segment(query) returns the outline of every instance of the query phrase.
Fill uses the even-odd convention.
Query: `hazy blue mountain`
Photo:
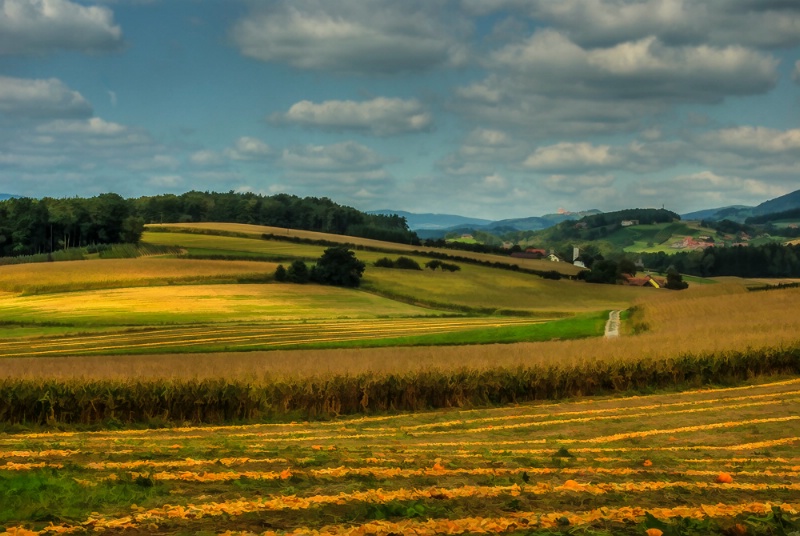
[[[747,217],[775,213],[793,209],[800,208],[800,189],[790,193],[764,202],[755,207],[738,205],[698,211],[682,215],[681,218],[685,220],[702,220],[704,219],[717,221],[727,219],[732,221],[743,222]]]
[[[3,200],[5,200],[13,198],[18,198],[19,196],[11,194],[4,193],[0,193],[0,201]]]
[[[800,190],[795,191],[784,195],[764,202],[757,206],[753,210],[753,215],[761,215],[790,210],[800,208]]]
[[[686,220],[716,220],[725,219],[722,217],[717,217],[718,214],[729,214],[740,210],[743,211],[751,209],[754,207],[742,205],[732,205],[730,206],[722,207],[710,209],[706,209],[684,214],[681,214],[681,219]]]
[[[542,216],[501,220],[493,222],[487,226],[487,230],[516,230],[523,231],[544,229],[550,227],[567,220],[578,220],[583,217],[601,213],[601,211],[594,209],[572,213],[546,214]]]
[[[491,220],[467,217],[458,215],[426,213],[421,214],[395,210],[383,209],[385,210],[367,211],[368,214],[390,215],[395,214],[406,218],[409,228],[415,231],[421,229],[437,229],[435,230],[447,229],[458,226],[483,226],[492,223]]]

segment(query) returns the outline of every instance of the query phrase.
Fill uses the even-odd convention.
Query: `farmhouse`
[[[663,281],[659,281],[652,277],[647,275],[643,277],[638,277],[632,276],[628,274],[623,274],[623,278],[626,284],[632,286],[639,286],[641,287],[649,285],[655,288],[660,288],[666,283]]]
[[[621,221],[621,227],[626,227],[630,226],[637,225],[639,224],[639,220],[625,220]]]

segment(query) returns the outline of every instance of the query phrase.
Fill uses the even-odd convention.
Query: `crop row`
[[[523,532],[643,535],[646,528],[658,527],[664,533],[707,534],[787,534],[799,527],[796,499],[800,491],[797,379],[763,385],[673,393],[666,395],[529,404],[492,409],[469,409],[278,424],[179,427],[162,429],[83,432],[31,432],[0,435],[0,533],[21,534],[156,532],[167,534],[230,531],[243,534],[388,534],[387,530],[439,534]],[[548,425],[544,428],[501,428],[509,416]],[[446,442],[431,442],[428,432],[447,431]],[[755,531],[736,532],[736,525],[744,523]],[[45,520],[38,505],[48,505]]]
[[[514,368],[449,370],[423,369],[401,374],[368,373],[277,379],[228,381],[223,379],[124,381],[105,380],[13,379],[0,380],[0,423],[100,423],[109,421],[127,423],[163,420],[175,422],[222,423],[238,420],[293,419],[347,414],[448,407],[491,405],[665,386],[741,380],[764,374],[800,373],[800,346],[719,354],[685,355],[673,359],[608,362],[585,362],[562,366],[555,364]]]

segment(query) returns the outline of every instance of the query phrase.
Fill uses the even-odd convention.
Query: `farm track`
[[[382,339],[431,334],[442,334],[474,329],[493,328],[538,324],[547,321],[515,318],[418,318],[359,320],[337,320],[306,322],[272,322],[260,324],[182,326],[95,334],[11,339],[0,342],[0,357],[18,357],[82,355],[113,352],[120,353],[140,353],[149,350],[162,352],[169,349],[179,349],[183,351],[270,349],[319,343]]]
[[[114,503],[48,524],[0,509],[0,522],[12,535],[19,526],[41,535],[70,530],[77,533],[116,534],[120,531],[171,533],[241,531],[263,534],[449,534],[538,532],[580,530],[582,534],[643,534],[646,511],[667,523],[699,523],[706,534],[727,534],[751,515],[765,520],[779,508],[788,523],[800,515],[800,378],[762,385],[628,398],[594,398],[556,403],[339,419],[325,422],[177,428],[158,430],[0,434],[0,481],[13,475],[56,475],[89,494],[141,483],[150,492],[133,503]],[[751,528],[760,526],[768,533],[767,521],[750,521]]]

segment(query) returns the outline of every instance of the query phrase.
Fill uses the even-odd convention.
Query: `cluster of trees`
[[[647,224],[666,223],[680,220],[680,215],[664,209],[628,209],[624,210],[586,216],[577,222],[570,220],[564,221],[541,233],[549,242],[557,242],[571,240],[578,240],[589,241],[602,239],[620,228],[623,221],[637,221],[643,225]]]
[[[437,269],[441,269],[443,271],[455,272],[461,269],[459,265],[448,263],[435,259],[426,263],[425,267],[433,271]]]
[[[355,288],[359,286],[366,265],[357,259],[354,252],[343,246],[337,246],[326,249],[323,254],[310,269],[303,260],[294,260],[287,270],[282,264],[277,267],[275,274],[275,280],[279,282],[287,282],[301,284],[312,282],[320,284]]]
[[[326,198],[302,198],[284,194],[266,196],[250,193],[224,193],[192,191],[181,195],[164,195],[126,199],[112,192],[89,198],[42,199],[16,198],[0,201],[0,256],[30,255],[95,244],[136,243],[141,237],[145,223],[177,223],[209,221],[256,224],[350,235],[401,243],[420,244],[415,234],[409,230],[405,218],[399,216],[369,215],[350,207],[339,205]]]
[[[40,199],[14,198],[0,202],[0,256],[10,256],[29,255],[94,244],[131,243],[139,241],[144,227],[144,221],[135,211],[131,203],[113,192],[86,199],[78,198],[59,199],[47,198]]]
[[[378,267],[395,269],[416,270],[422,270],[421,266],[413,259],[403,256],[401,256],[394,260],[387,257],[381,258],[374,262],[374,266]]]
[[[742,246],[723,248],[710,248],[689,252],[681,252],[669,255],[663,252],[641,255],[642,260],[647,267],[653,270],[664,271],[671,266],[682,273],[704,277],[723,276],[754,277],[800,277],[800,245],[784,245],[772,243],[759,246]]]
[[[251,193],[229,192],[225,193],[192,191],[179,195],[170,194],[133,199],[136,213],[148,223],[170,222],[177,223],[214,221],[253,224],[348,235],[401,243],[420,244],[416,234],[409,230],[405,218],[397,215],[376,215],[364,213],[354,208],[340,205],[327,198],[307,197],[303,198],[286,194],[267,196]]]

